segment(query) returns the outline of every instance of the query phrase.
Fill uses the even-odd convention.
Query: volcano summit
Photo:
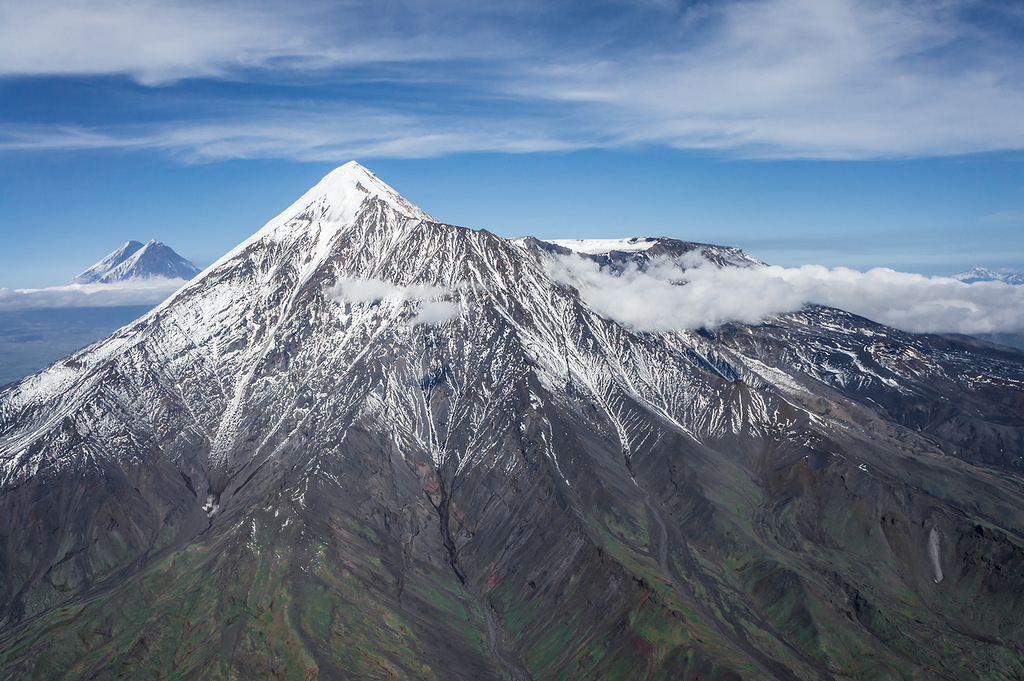
[[[812,306],[753,325],[641,333],[593,309],[565,265],[573,257],[611,276],[628,268],[688,268],[697,257],[718,267],[761,267],[737,249],[660,239],[578,243],[514,240],[437,222],[356,163],[334,170],[288,209],[139,321],[0,392],[0,678],[573,679],[1020,679],[1024,669],[1024,353],[994,345],[900,332],[839,310]]]

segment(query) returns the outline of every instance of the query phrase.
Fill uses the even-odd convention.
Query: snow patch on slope
[[[940,535],[937,527],[933,526],[930,531],[928,541],[928,548],[934,575],[933,579],[936,584],[943,580],[943,574],[941,566],[939,553],[940,545]]]

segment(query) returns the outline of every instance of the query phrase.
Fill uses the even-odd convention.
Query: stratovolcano
[[[0,536],[0,671],[9,678],[810,679],[1021,678],[1024,674],[1024,476],[1024,354],[998,346],[904,333],[842,311],[817,306],[750,325],[653,333],[636,331],[594,310],[555,261],[567,257],[591,258],[609,271],[653,261],[684,267],[695,252],[721,267],[760,266],[738,250],[659,238],[575,255],[564,244],[506,238],[437,222],[356,163],[334,170],[289,208],[142,319],[0,392],[0,504],[7,521]]]

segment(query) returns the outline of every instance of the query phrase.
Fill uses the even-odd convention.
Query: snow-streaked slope
[[[144,246],[139,241],[130,240],[95,264],[71,280],[71,283],[92,283],[96,282],[126,260]]]
[[[626,444],[643,433],[632,433],[630,422],[658,418],[701,442],[749,431],[764,434],[780,428],[775,415],[780,395],[796,400],[793,386],[818,381],[895,390],[929,371],[865,349],[852,330],[831,334],[828,319],[819,320],[818,332],[828,334],[825,348],[807,355],[800,345],[790,349],[801,361],[773,371],[760,371],[761,358],[736,355],[691,333],[637,335],[594,312],[547,269],[552,247],[531,239],[509,242],[490,234],[438,223],[354,161],[332,172],[285,211],[136,324],[15,385],[0,397],[0,456],[6,481],[39,471],[41,456],[53,465],[68,465],[103,449],[99,446],[46,453],[36,445],[72,419],[84,434],[119,427],[108,412],[86,418],[82,407],[95,398],[97,385],[118,376],[115,398],[128,412],[171,397],[192,416],[179,427],[195,432],[211,466],[228,468],[253,452],[244,448],[255,402],[287,413],[302,401],[328,401],[348,418],[376,418],[401,441],[430,452],[438,464],[454,456],[460,469],[479,459],[497,427],[486,419],[529,372],[554,394],[574,383],[600,405]],[[470,451],[447,452],[443,435],[425,426],[429,408],[421,391],[409,390],[433,370],[421,344],[429,340],[458,363],[443,369],[465,392],[465,404],[444,428],[472,433]],[[628,255],[698,253],[725,266],[758,264],[736,249],[662,239],[642,239],[645,249]],[[722,387],[742,374],[756,377],[763,390],[739,404]],[[920,366],[932,366],[968,387],[967,381],[928,358]],[[1018,380],[1006,367],[991,366],[995,380]],[[784,329],[804,318],[797,314],[782,323]],[[878,333],[866,326],[861,335]]]

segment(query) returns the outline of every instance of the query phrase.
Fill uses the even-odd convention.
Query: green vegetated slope
[[[516,671],[535,679],[649,679],[826,678],[847,679],[1020,678],[1021,550],[1002,529],[968,521],[967,509],[944,506],[941,497],[893,489],[876,479],[857,483],[840,457],[818,467],[803,451],[764,450],[758,458],[772,470],[757,478],[745,465],[739,445],[723,443],[718,451],[664,433],[655,446],[633,456],[634,479],[599,436],[555,465],[526,448],[518,471],[476,470],[446,480],[424,459],[393,457],[376,469],[314,460],[287,490],[275,476],[257,476],[247,493],[251,504],[217,516],[206,532],[101,593],[85,593],[8,631],[0,660],[4,678],[404,679],[511,678]],[[965,498],[941,465],[928,461],[904,473],[943,496]],[[936,583],[927,552],[928,523],[942,527],[943,579]],[[362,464],[386,451],[375,446],[354,460]],[[998,478],[992,473],[991,498],[998,502]],[[566,423],[564,438],[584,437]]]
[[[490,652],[480,603],[451,569],[414,559],[403,565],[401,553],[366,525],[330,515],[315,523],[297,502],[283,502],[285,512],[262,511],[167,557],[111,592],[50,611],[23,626],[6,644],[0,667],[11,678],[182,678],[244,679],[257,678],[407,678],[411,679],[502,678],[507,675]],[[516,578],[496,579],[479,587],[501,616],[506,644],[522,653],[533,678],[636,678],[640,670],[656,679],[659,672],[711,674],[711,678],[730,678],[688,633],[689,626],[713,640],[699,620],[679,621],[683,615],[640,578],[580,537],[585,560],[566,566],[576,587],[551,598],[551,584],[543,582],[537,596],[510,603]],[[521,585],[536,595],[538,586]],[[595,610],[592,599],[604,599]]]
[[[284,501],[276,511],[259,511],[184,549],[177,551],[110,593],[51,612],[23,627],[3,658],[3,668],[25,678],[283,678],[445,678],[445,659],[450,656],[483,678],[500,676],[487,654],[482,618],[474,601],[463,592],[454,574],[425,565],[386,564],[389,555],[370,528],[330,514],[314,520],[297,503]]]

